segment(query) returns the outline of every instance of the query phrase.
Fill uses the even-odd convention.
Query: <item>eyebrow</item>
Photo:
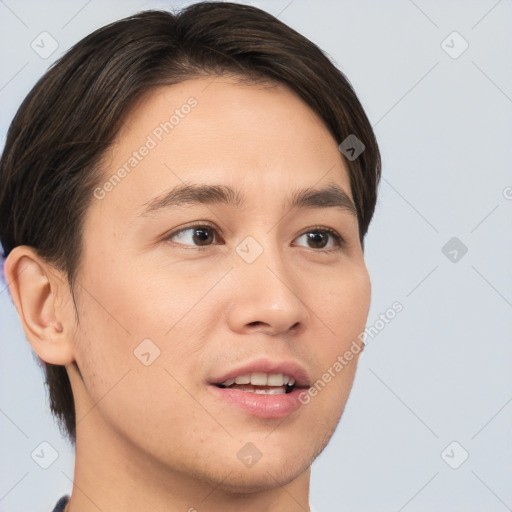
[[[145,208],[139,216],[148,216],[167,209],[184,205],[226,205],[240,208],[246,204],[244,196],[237,190],[225,185],[195,184],[182,183],[163,195],[155,198],[144,204]],[[353,202],[346,192],[336,184],[329,184],[322,188],[313,188],[309,187],[295,190],[284,204],[285,208],[290,210],[296,208],[307,209],[334,208],[349,212],[357,217],[357,210]]]

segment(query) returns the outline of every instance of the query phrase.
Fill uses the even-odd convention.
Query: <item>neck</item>
[[[242,490],[230,488],[230,470],[225,476],[221,472],[223,463],[219,460],[219,474],[216,480],[190,474],[184,469],[172,468],[136,447],[117,433],[110,430],[92,410],[85,421],[77,425],[76,457],[73,489],[69,504],[69,512],[95,512],[102,510],[112,512],[133,512],[147,510],[154,512],[195,512],[212,511],[233,512],[241,510],[245,512],[309,512],[309,486],[310,472],[309,468],[294,479],[283,485],[268,476],[267,482],[254,489],[247,488]]]

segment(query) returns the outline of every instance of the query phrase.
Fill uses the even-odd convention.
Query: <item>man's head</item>
[[[37,84],[22,105],[10,129],[0,167],[0,233],[12,295],[29,341],[45,367],[52,410],[63,422],[71,440],[81,431],[115,433],[120,446],[129,446],[143,458],[219,484],[229,476],[233,490],[269,486],[269,475],[282,485],[304,471],[326,445],[339,420],[352,385],[359,347],[350,365],[335,365],[364,328],[370,300],[370,284],[363,256],[363,240],[373,214],[380,171],[379,152],[369,121],[348,82],[315,45],[263,11],[247,6],[218,3],[193,5],[178,15],[150,11],[102,28],[77,44]],[[292,376],[297,382],[283,395],[261,395],[263,387],[242,391],[247,374],[257,383],[271,374],[269,385]],[[366,147],[356,159],[345,158],[337,146],[349,136],[356,136]],[[237,473],[246,449],[262,459],[250,472]],[[298,396],[320,379],[325,385],[305,406]]]

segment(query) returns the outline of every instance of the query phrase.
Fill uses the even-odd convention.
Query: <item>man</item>
[[[370,300],[370,283],[363,255],[363,241],[374,210],[380,171],[379,152],[371,126],[350,84],[315,45],[261,9],[228,3],[205,3],[191,6],[178,15],[152,10],[102,28],[78,43],[48,72],[27,97],[11,125],[0,166],[0,237],[5,253],[5,276],[28,340],[45,367],[52,408],[76,446],[74,486],[69,500],[64,496],[55,509],[71,511],[291,511],[308,510],[310,466],[329,441],[343,412],[353,381]],[[348,351],[354,355],[342,364],[338,356]]]

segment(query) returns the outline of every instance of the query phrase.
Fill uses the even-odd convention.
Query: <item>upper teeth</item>
[[[249,384],[257,386],[281,386],[285,385],[292,386],[295,384],[295,379],[286,375],[280,373],[276,374],[269,374],[256,372],[249,374],[241,375],[227,380],[221,383],[222,385],[227,387],[236,384],[245,385]]]

